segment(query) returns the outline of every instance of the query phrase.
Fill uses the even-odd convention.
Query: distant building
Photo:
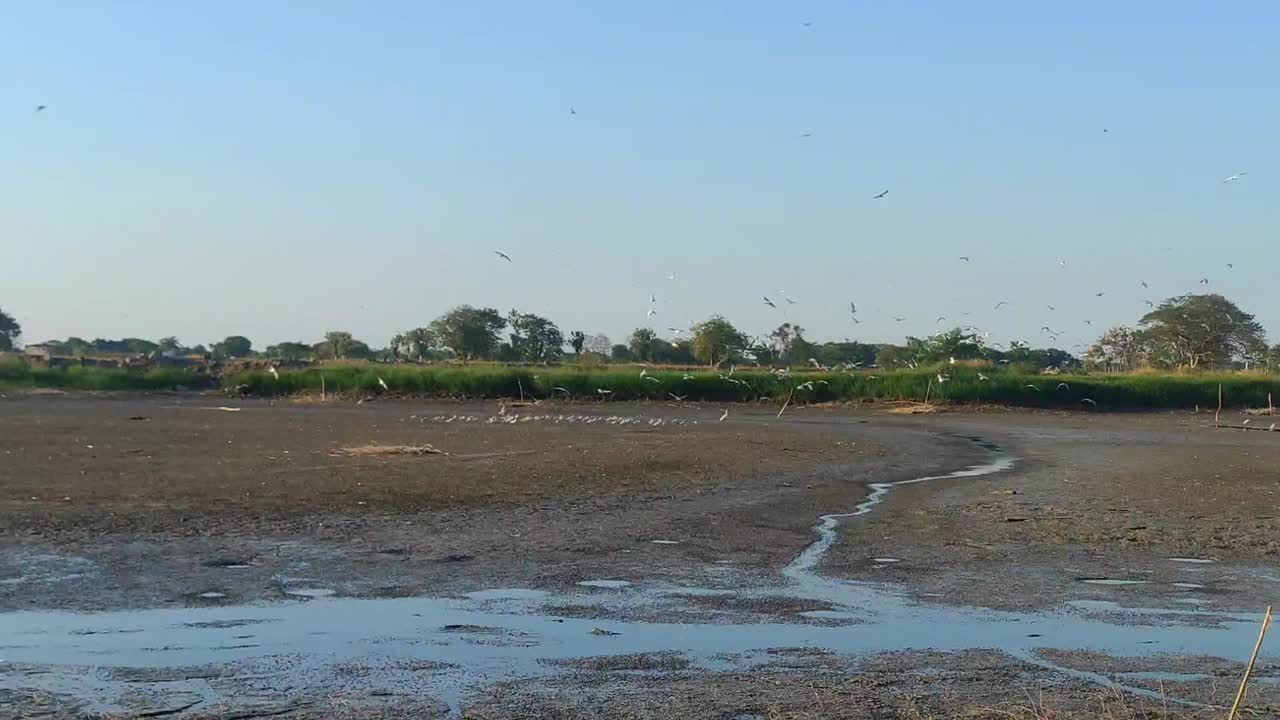
[[[25,346],[23,353],[26,357],[48,361],[55,355],[55,349],[52,345],[42,344],[31,344]]]

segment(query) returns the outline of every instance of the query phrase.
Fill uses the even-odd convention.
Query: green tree
[[[881,368],[894,369],[911,366],[915,361],[913,349],[907,346],[884,344],[878,347],[875,357],[875,364]]]
[[[325,334],[325,340],[314,347],[317,356],[333,359],[343,359],[351,357],[355,341],[351,333],[346,331],[330,331]]]
[[[610,352],[610,359],[616,362],[633,362],[635,358],[634,354],[628,346],[623,344],[616,344],[611,347]]]
[[[638,328],[631,334],[627,345],[629,349],[633,360],[644,362],[651,362],[653,359],[653,349],[652,345],[653,341],[656,337],[656,333],[651,328]]]
[[[538,315],[522,313],[512,310],[507,320],[511,329],[510,344],[517,358],[526,362],[536,362],[552,360],[561,356],[565,342],[563,334],[553,322]]]
[[[602,355],[609,355],[614,344],[607,335],[597,333],[587,336],[584,344],[585,350]]]
[[[492,358],[495,354],[499,343],[498,333],[506,327],[507,322],[497,310],[490,308],[475,308],[469,305],[463,305],[452,309],[447,313],[431,323],[429,329],[441,346],[464,358]]]
[[[409,358],[420,361],[436,346],[436,339],[434,334],[429,328],[419,327],[398,334],[391,340],[391,349],[395,355]]]
[[[714,316],[693,328],[692,353],[698,361],[713,366],[731,358],[748,345],[747,337],[721,316]]]
[[[21,327],[17,320],[12,316],[0,309],[0,351],[11,351],[21,334]]]
[[[157,344],[157,350],[162,353],[171,353],[178,354],[184,350],[179,339],[175,336],[169,336],[160,339]]]
[[[1151,362],[1151,352],[1143,334],[1133,328],[1122,326],[1117,326],[1107,330],[1096,343],[1090,346],[1085,355],[1086,363],[1109,370],[1129,371],[1149,366]]]
[[[570,333],[569,338],[569,343],[573,350],[575,355],[580,355],[583,351],[586,340],[586,334],[578,329]]]
[[[1263,356],[1266,348],[1262,326],[1249,314],[1219,294],[1195,295],[1189,294],[1167,299],[1138,322],[1144,338],[1158,354],[1166,355],[1173,364],[1194,369],[1204,367],[1226,367],[1239,358]]]
[[[213,345],[213,352],[215,356],[226,358],[241,358],[250,356],[252,351],[252,344],[250,340],[243,336],[228,336],[224,340]]]
[[[296,361],[305,359],[311,357],[313,353],[312,346],[299,342],[286,341],[266,347],[266,354],[269,358],[287,361]]]

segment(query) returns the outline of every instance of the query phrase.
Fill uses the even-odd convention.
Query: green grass
[[[30,365],[19,359],[0,359],[0,388],[17,389],[51,388],[69,390],[109,391],[118,390],[169,390],[203,388],[209,387],[211,382],[208,377],[184,369],[168,368],[154,368],[142,371],[117,368],[71,366],[50,368]]]
[[[990,379],[981,381],[978,370],[965,367],[945,368],[950,380],[938,383],[935,370],[872,371],[792,374],[783,378],[761,370],[737,371],[731,378],[716,372],[687,372],[676,370],[647,370],[644,378],[639,367],[574,368],[570,367],[535,368],[494,365],[462,366],[383,366],[355,364],[281,372],[279,381],[260,371],[241,372],[223,379],[226,386],[246,386],[251,394],[268,395],[320,391],[322,375],[326,390],[333,393],[378,393],[380,376],[395,394],[465,398],[525,397],[624,400],[668,400],[675,394],[691,401],[740,402],[770,399],[780,403],[794,389],[793,402],[880,400],[925,400],[947,403],[987,403],[1036,407],[1085,408],[1084,397],[1093,400],[1099,408],[1124,409],[1216,407],[1219,382],[1229,405],[1266,406],[1269,391],[1280,397],[1280,376],[1234,373],[1189,375],[1175,374],[1087,374],[1048,376],[990,369],[980,371]],[[814,386],[796,388],[812,380]]]
[[[1250,373],[1180,374],[1176,373],[1041,375],[1005,369],[943,368],[950,380],[938,383],[935,369],[814,373],[804,372],[782,377],[762,370],[737,371],[730,377],[719,372],[646,369],[644,378],[639,367],[515,367],[496,364],[411,366],[352,363],[281,371],[278,380],[262,370],[239,371],[219,379],[223,388],[246,388],[250,394],[269,396],[321,391],[322,379],[327,392],[348,396],[382,393],[378,378],[384,379],[393,394],[453,398],[567,398],[583,400],[670,400],[674,394],[691,401],[722,402],[782,401],[794,391],[793,402],[925,400],[943,403],[984,403],[1034,407],[1082,408],[1090,398],[1102,409],[1215,408],[1219,382],[1228,406],[1266,406],[1268,392],[1280,397],[1280,376]],[[209,378],[186,369],[156,368],[143,371],[97,367],[44,368],[13,358],[0,358],[0,388],[51,388],[71,390],[149,390],[204,389],[216,384]]]

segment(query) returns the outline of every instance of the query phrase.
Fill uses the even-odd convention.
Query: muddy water
[[[817,537],[773,583],[758,583],[718,565],[706,588],[630,584],[618,577],[587,582],[573,592],[553,593],[530,589],[494,589],[451,598],[357,599],[331,597],[327,588],[307,588],[295,600],[276,604],[97,613],[27,612],[0,614],[0,691],[38,690],[76,699],[83,708],[134,713],[164,711],[208,712],[241,704],[338,693],[370,699],[387,695],[438,698],[456,711],[468,693],[507,679],[534,678],[562,671],[561,662],[586,657],[675,652],[708,669],[746,669],[765,662],[768,648],[820,649],[848,655],[897,650],[962,650],[991,647],[1055,669],[1037,654],[1043,649],[1090,650],[1116,655],[1181,654],[1234,658],[1252,643],[1257,618],[1192,609],[1141,611],[1098,603],[1078,603],[1050,613],[999,612],[916,603],[894,586],[827,579],[816,571],[837,539],[840,523],[873,510],[895,488],[906,484],[976,477],[1010,468],[1014,460],[991,445],[989,461],[954,473],[872,486],[870,496],[850,512],[823,516],[815,530]],[[763,617],[734,604],[722,609],[707,599],[818,601],[831,608]],[[1071,671],[1096,683],[1119,681]]]

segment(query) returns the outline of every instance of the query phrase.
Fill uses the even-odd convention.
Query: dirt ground
[[[1184,608],[1187,601],[1252,612],[1280,596],[1280,434],[1213,429],[1211,416],[1182,413],[1125,414],[988,411],[901,418],[870,409],[796,408],[778,420],[773,409],[732,408],[724,423],[718,406],[552,404],[500,409],[499,404],[381,401],[362,405],[226,400],[185,395],[33,396],[12,393],[0,399],[0,612],[30,609],[108,610],[277,601],[285,597],[281,578],[302,573],[348,597],[444,596],[496,587],[567,588],[593,577],[699,585],[716,564],[771,579],[813,540],[819,515],[847,511],[867,497],[867,486],[950,472],[988,457],[970,438],[993,441],[1017,459],[1013,469],[993,475],[901,486],[870,514],[842,523],[837,544],[818,569],[827,576],[900,584],[917,602],[1008,609],[1052,608],[1077,599]],[[1197,717],[1202,710],[1160,707],[989,652],[969,656],[906,654],[857,659],[809,657],[793,668],[781,660],[751,673],[711,672],[651,658],[630,669],[612,657],[550,682],[501,684],[466,709],[471,717],[615,718],[1034,717],[1042,701],[1077,717]],[[822,608],[708,597],[699,602],[768,619]],[[394,717],[390,709],[285,709],[299,716]],[[349,455],[343,449],[428,444],[439,454]],[[1206,702],[1221,702],[1221,686],[1195,690]],[[1105,659],[1086,659],[1081,670],[1105,666]]]

